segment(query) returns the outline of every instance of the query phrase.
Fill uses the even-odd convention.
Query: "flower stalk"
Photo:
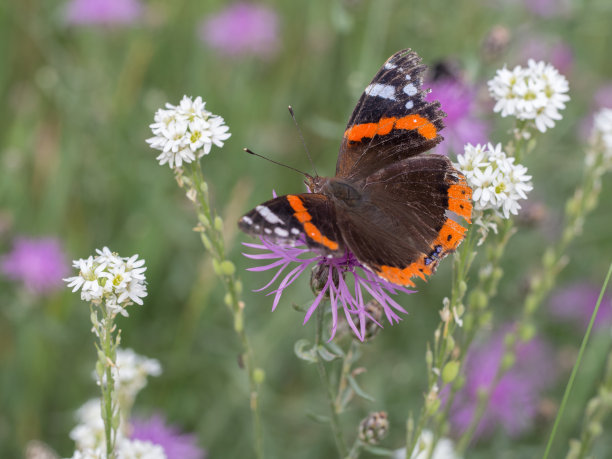
[[[98,357],[95,374],[101,390],[100,412],[104,424],[105,454],[108,459],[116,458],[116,440],[121,418],[116,382],[117,364],[117,350],[120,343],[121,331],[115,326],[115,319],[118,314],[128,317],[127,307],[135,303],[143,305],[142,298],[147,295],[146,286],[144,260],[138,260],[137,254],[129,258],[120,257],[106,247],[97,251],[97,256],[73,261],[73,266],[79,269],[79,275],[64,279],[75,292],[80,289],[82,299],[90,302],[90,317],[92,324],[92,329],[97,341],[95,345]]]
[[[492,383],[482,394],[478,401],[471,424],[458,443],[458,451],[464,452],[468,447],[489,403],[493,390],[503,375],[512,368],[516,359],[517,346],[521,343],[529,341],[535,335],[535,326],[533,322],[533,318],[543,301],[555,285],[558,275],[569,261],[566,251],[575,238],[581,234],[584,221],[589,213],[597,206],[601,189],[601,181],[603,174],[607,172],[612,165],[610,159],[612,148],[606,144],[603,135],[595,130],[593,137],[586,154],[585,169],[582,181],[571,198],[566,202],[565,211],[565,223],[560,240],[545,250],[541,262],[541,266],[531,282],[524,303],[523,310],[517,322],[517,335],[506,335],[505,350]]]
[[[257,458],[263,458],[263,438],[258,394],[259,386],[263,379],[263,371],[255,367],[253,353],[244,325],[244,311],[245,305],[241,298],[242,284],[235,274],[236,270],[233,262],[227,259],[223,237],[223,221],[220,216],[214,215],[209,202],[208,186],[203,175],[200,162],[195,160],[190,166],[190,174],[178,181],[188,186],[187,196],[196,204],[196,210],[199,223],[196,229],[206,250],[211,254],[215,273],[221,278],[226,293],[225,303],[233,317],[234,329],[239,339],[242,348],[241,359],[244,365],[249,381],[250,405],[254,426],[254,447]]]
[[[317,352],[316,359],[317,369],[328,399],[328,403],[330,412],[330,421],[335,442],[340,458],[346,458],[349,452],[340,423],[339,416],[339,406],[336,400],[336,396],[323,358]],[[317,309],[315,336],[315,349],[318,351],[323,345],[322,337],[323,331],[323,326],[325,311],[324,307],[320,304]]]

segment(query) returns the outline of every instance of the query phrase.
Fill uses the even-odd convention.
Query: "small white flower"
[[[101,448],[105,451],[105,435],[104,424],[101,415],[101,410],[100,399],[91,399],[79,408],[76,413],[78,425],[72,429],[69,435],[72,440],[76,442],[76,449],[82,451],[89,450],[94,451]]]
[[[79,269],[79,275],[64,279],[74,293],[81,288],[81,298],[86,301],[95,301],[99,302],[103,300],[108,311],[128,316],[125,307],[133,303],[143,305],[143,298],[147,296],[144,260],[139,260],[137,255],[127,258],[121,257],[106,247],[101,250],[97,249],[97,256],[73,261],[73,266]]]
[[[118,348],[116,358],[116,365],[113,369],[113,374],[115,385],[119,400],[125,400],[129,403],[133,402],[136,396],[147,384],[147,378],[150,376],[158,376],[162,374],[162,369],[158,360],[145,357],[136,353],[131,349],[122,349]],[[97,376],[94,370],[92,377],[97,381]]]
[[[87,448],[82,450],[76,450],[73,455],[70,459],[106,459],[106,453],[104,449],[100,448],[94,449]]]
[[[490,143],[485,146],[480,145],[474,146],[470,144],[465,146],[463,155],[458,157],[458,162],[457,166],[464,174],[468,183],[473,191],[472,199],[474,203],[474,209],[482,211],[491,210],[507,219],[511,214],[516,215],[520,206],[519,201],[527,198],[527,194],[533,188],[530,182],[531,176],[527,175],[527,168],[519,164],[514,164],[515,159],[506,155],[501,149],[501,144],[494,146]]]
[[[612,163],[612,109],[608,108],[603,108],[594,115],[593,139],[596,144],[602,144],[598,147],[603,150],[603,155],[605,163]]]
[[[167,457],[162,447],[159,445],[154,444],[148,441],[134,440],[123,438],[117,445],[117,459],[166,459]]]
[[[569,89],[567,79],[552,66],[542,61],[529,60],[527,68],[517,66],[511,71],[505,67],[497,71],[495,77],[488,82],[489,91],[492,97],[497,101],[493,112],[501,112],[501,117],[514,116],[520,120],[530,120],[540,132],[544,132],[548,129],[554,127],[555,122],[563,118],[559,112],[565,108],[565,103],[570,99],[567,93]]]
[[[460,459],[461,457],[455,450],[453,441],[447,438],[443,437],[439,439],[433,452],[433,454],[431,454],[434,436],[432,432],[428,430],[423,430],[416,444],[410,459],[426,459],[431,457],[431,459]],[[392,457],[394,459],[404,459],[406,456],[406,448],[402,448],[394,451]]]
[[[168,164],[171,169],[182,167],[183,163],[190,163],[210,153],[213,144],[219,147],[223,147],[223,142],[230,137],[229,129],[222,117],[213,114],[205,109],[205,103],[199,95],[195,100],[185,95],[177,107],[167,103],[165,109],[159,109],[154,116],[154,122],[150,126],[154,136],[146,140],[150,147],[163,152],[156,157],[160,165]]]

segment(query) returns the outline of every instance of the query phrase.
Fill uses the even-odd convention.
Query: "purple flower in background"
[[[538,61],[542,60],[550,63],[563,74],[570,74],[574,61],[573,51],[569,45],[561,40],[552,41],[543,36],[537,35],[535,36],[530,36],[521,46],[518,59],[519,62],[525,62],[531,59]]]
[[[476,438],[489,435],[497,428],[502,428],[510,437],[515,437],[530,429],[537,414],[538,402],[543,391],[554,382],[555,374],[552,351],[542,340],[536,338],[518,345],[515,365],[502,377],[492,393],[488,407],[476,431]],[[504,354],[504,337],[512,328],[504,327],[487,341],[471,348],[468,354],[465,368],[466,384],[456,395],[451,411],[450,419],[453,430],[458,434],[463,433],[471,423],[478,401],[478,393],[491,385]]]
[[[245,2],[240,2],[229,6],[220,12],[205,19],[200,27],[199,36],[210,47],[220,52],[231,56],[254,55],[264,58],[272,57],[278,51],[279,43],[278,17],[275,11],[268,7]]]
[[[526,8],[533,14],[543,17],[551,17],[565,15],[569,14],[570,8],[569,0],[525,0],[524,3]]]
[[[477,118],[474,112],[475,91],[458,79],[450,77],[431,82],[426,85],[430,87],[431,91],[426,97],[428,101],[440,100],[442,109],[448,116],[443,120],[446,126],[443,133],[445,140],[438,145],[434,151],[439,154],[448,155],[450,150],[456,154],[462,154],[465,144],[487,144],[488,124]]]
[[[77,25],[101,25],[130,24],[135,22],[143,15],[143,8],[139,0],[73,0],[67,5],[66,14],[66,18],[69,23]]]
[[[68,274],[69,268],[64,253],[58,240],[54,238],[32,238],[20,237],[15,239],[13,250],[6,255],[0,258],[0,271],[9,279],[22,282],[26,289],[37,294],[44,294],[63,287],[62,278]]]
[[[134,440],[148,441],[154,444],[162,447],[168,459],[204,459],[207,453],[197,445],[197,437],[193,434],[186,434],[180,433],[176,427],[168,425],[162,415],[157,414],[147,419],[134,419],[131,424],[132,428],[132,433],[130,438]]]
[[[589,283],[583,282],[568,286],[557,290],[548,303],[548,309],[551,316],[558,321],[572,324],[579,328],[581,332],[585,331],[597,302],[601,288]],[[595,320],[594,327],[599,328],[606,326],[610,326],[612,322],[612,300],[609,295],[604,295],[597,316]]]
[[[579,124],[578,132],[581,138],[585,140],[585,141],[589,139],[593,131],[594,117],[595,113],[604,108],[612,108],[612,83],[607,83],[599,88],[594,94],[590,113],[586,116],[583,119]]]
[[[265,252],[257,254],[243,254],[247,257],[256,260],[275,260],[267,265],[248,269],[252,271],[264,271],[278,269],[269,284],[255,291],[261,291],[269,287],[291,264],[298,264],[287,273],[277,288],[267,294],[275,294],[272,310],[276,308],[285,289],[290,285],[309,267],[314,267],[312,283],[318,295],[308,309],[304,320],[305,324],[325,297],[329,295],[332,317],[332,327],[330,341],[335,335],[338,324],[338,308],[342,308],[349,326],[361,341],[365,339],[368,320],[382,326],[370,313],[364,300],[364,290],[382,306],[385,315],[390,323],[399,322],[400,318],[396,311],[407,313],[404,309],[388,295],[400,292],[413,293],[413,291],[389,282],[379,277],[360,263],[353,254],[347,251],[344,256],[333,258],[311,252],[305,245],[290,247],[279,245],[261,238],[261,244],[244,243],[245,246]],[[307,258],[300,258],[309,251],[313,256]],[[353,282],[349,284],[344,277],[352,278]]]

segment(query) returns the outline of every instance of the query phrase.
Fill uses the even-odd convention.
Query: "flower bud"
[[[364,443],[372,445],[376,445],[387,435],[389,428],[389,423],[387,413],[383,411],[372,413],[361,421],[359,428],[359,439]]]
[[[329,275],[329,266],[325,264],[317,264],[312,270],[311,274],[311,278],[310,285],[312,290],[315,295],[318,295],[325,287],[328,281]],[[338,271],[333,269],[332,275],[333,281],[335,285],[338,285],[339,279]],[[329,298],[329,289],[325,294],[325,299]]]
[[[370,340],[376,336],[381,329],[381,327],[377,324],[380,324],[383,316],[383,308],[381,304],[376,300],[372,298],[365,306],[365,312],[370,315],[365,317],[366,324],[365,329],[364,341]]]

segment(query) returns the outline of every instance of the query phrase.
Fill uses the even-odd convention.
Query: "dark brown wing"
[[[238,223],[239,228],[249,234],[263,237],[272,241],[289,244],[294,244],[302,240],[310,247],[324,253],[344,254],[344,244],[336,224],[336,213],[333,203],[324,194],[310,193],[305,193],[297,195],[288,195],[277,197],[257,206],[241,218]]]
[[[364,181],[362,204],[349,208],[337,206],[338,225],[345,243],[360,261],[383,278],[400,285],[412,285],[411,277],[418,276],[424,279],[434,272],[440,259],[456,249],[463,238],[466,229],[454,220],[460,216],[469,221],[471,216],[471,191],[464,178],[452,165],[445,156],[427,155],[404,159],[373,174]]]
[[[389,58],[365,90],[348,122],[340,149],[335,176],[357,181],[394,162],[413,156],[430,149],[444,139],[438,133],[444,126],[442,119],[447,115],[441,109],[438,101],[431,103],[425,101],[425,93],[422,89],[423,73],[427,66],[421,64],[421,58],[413,51],[408,49],[397,52]]]

